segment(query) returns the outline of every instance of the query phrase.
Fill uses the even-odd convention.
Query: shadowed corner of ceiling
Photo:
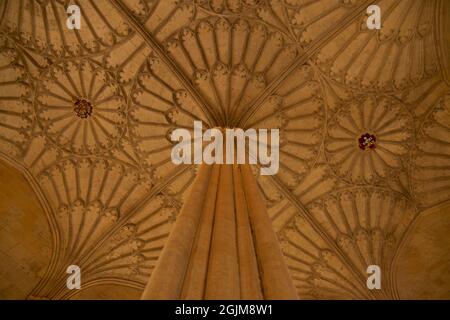
[[[450,243],[447,238],[450,232],[450,200],[421,212],[408,231],[400,247],[394,260],[393,274],[400,299],[442,299],[446,300],[450,299],[450,263]]]
[[[443,73],[444,79],[449,86],[450,84],[450,34],[448,31],[450,28],[450,1],[440,1],[440,6],[437,6],[436,11],[436,15],[437,41],[439,48],[438,53],[439,59]]]
[[[44,276],[52,255],[52,235],[46,215],[37,196],[25,177],[20,171],[0,159],[0,299],[25,299],[36,285]]]

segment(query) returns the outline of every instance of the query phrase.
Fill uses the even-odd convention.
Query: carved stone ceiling
[[[77,295],[65,287],[67,265],[75,264],[81,266],[84,297],[107,297],[101,288],[110,288],[113,298],[138,297],[147,282],[197,171],[194,165],[175,166],[170,159],[170,131],[177,127],[193,128],[193,120],[202,120],[205,127],[280,128],[280,170],[276,176],[257,176],[300,299],[324,299],[429,298],[437,287],[449,299],[450,285],[448,277],[422,283],[426,290],[415,283],[413,294],[403,287],[421,276],[409,269],[412,278],[398,280],[404,271],[396,271],[398,263],[413,265],[427,248],[416,243],[412,254],[401,253],[420,220],[439,228],[444,241],[427,241],[441,254],[435,263],[448,272],[448,252],[450,181],[450,2],[442,0],[158,0],[10,0],[1,0],[0,11],[0,157],[23,174],[41,202],[51,236],[51,253],[39,281],[24,297],[62,299]],[[374,263],[382,268],[382,290],[366,290],[366,267]],[[382,13],[382,29],[366,29],[366,7],[378,3]],[[68,4],[78,4],[82,13],[82,30],[69,30],[66,26]],[[374,150],[359,138],[376,138]],[[1,247],[14,257],[14,248]],[[423,216],[429,210],[440,214]],[[10,230],[5,222],[2,233]]]

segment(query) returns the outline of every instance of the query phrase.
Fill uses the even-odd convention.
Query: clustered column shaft
[[[210,165],[202,164],[192,187],[191,192],[180,213],[143,294],[141,299],[296,299],[297,295],[288,271],[256,180],[248,165]]]

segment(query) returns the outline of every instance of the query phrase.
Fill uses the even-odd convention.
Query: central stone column
[[[257,183],[248,165],[236,165],[220,164],[210,165],[202,164],[192,187],[190,195],[184,204],[156,266],[142,295],[142,299],[297,299],[297,295],[287,268]]]

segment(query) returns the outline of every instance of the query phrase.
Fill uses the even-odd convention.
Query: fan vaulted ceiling
[[[1,186],[5,193],[13,186],[30,197],[3,197],[0,219],[2,266],[0,296],[37,299],[92,298],[137,298],[148,280],[196,174],[196,165],[175,166],[170,160],[170,132],[176,128],[192,128],[194,119],[203,121],[205,127],[280,128],[280,170],[276,176],[257,176],[300,299],[449,298],[450,144],[450,2],[442,0],[160,0],[0,0],[0,156],[3,160]],[[72,264],[81,266],[83,286],[82,293],[66,289],[66,267]],[[366,268],[371,263],[382,267],[383,289],[378,291],[366,290]],[[382,9],[382,29],[366,29],[366,7],[377,3]],[[14,212],[38,209],[19,207],[23,201],[37,202],[39,210],[31,226],[25,221],[16,224]],[[68,30],[66,9],[71,3],[81,7],[81,30]],[[19,232],[38,228],[41,251],[22,239]],[[30,281],[20,286],[7,275],[22,274]],[[370,148],[373,138],[377,148]]]

